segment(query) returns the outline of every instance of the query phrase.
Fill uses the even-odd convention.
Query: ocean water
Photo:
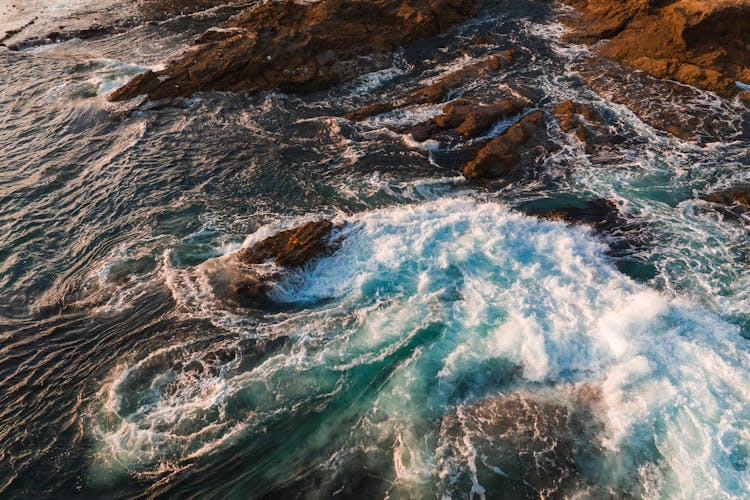
[[[225,14],[220,8],[186,14],[181,7],[153,23],[139,23],[104,38],[44,45],[18,52],[0,51],[0,497],[86,497],[192,496],[230,498],[540,498],[746,498],[750,491],[749,221],[701,200],[702,194],[748,180],[747,116],[739,103],[698,92],[668,105],[710,109],[731,131],[697,143],[682,141],[649,126],[628,109],[586,88],[574,68],[589,56],[586,48],[563,43],[554,7],[538,3],[492,2],[473,20],[448,34],[395,53],[392,67],[313,95],[206,93],[173,107],[107,103],[107,92],[182,51],[194,36]],[[397,111],[355,124],[339,117],[349,110],[407,90],[497,51],[516,47],[523,52],[518,66],[456,92],[492,101],[510,84],[529,89],[548,117],[549,133],[560,148],[525,178],[505,187],[469,183],[459,175],[462,145],[432,141],[420,144],[387,128],[420,122],[440,111],[433,105]],[[278,305],[268,310],[241,309],[226,302],[211,277],[231,270],[230,253],[277,232],[324,216],[335,220],[341,248],[286,277],[271,293]],[[553,107],[565,98],[590,103],[625,140],[605,153],[590,156],[550,118]],[[623,222],[605,234],[523,215],[525,209],[598,199],[614,201]],[[64,19],[90,7],[61,3],[44,7]],[[108,16],[137,13],[140,4],[113,4]],[[488,135],[498,134],[509,124],[500,122]]]

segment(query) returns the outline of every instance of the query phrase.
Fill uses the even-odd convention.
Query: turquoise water
[[[740,104],[701,93],[674,106],[706,106],[739,131],[717,141],[687,143],[655,130],[628,110],[585,88],[571,67],[588,55],[585,48],[565,45],[548,6],[493,3],[474,21],[443,38],[399,52],[392,67],[327,92],[308,96],[201,94],[180,107],[150,108],[107,104],[105,93],[181,50],[207,19],[188,16],[136,28],[101,40],[73,41],[19,52],[0,52],[0,496],[157,496],[361,498],[608,496],[742,498],[748,496],[750,283],[747,218],[728,216],[700,198],[703,194],[747,179],[750,160]],[[461,92],[492,100],[506,80],[533,88],[545,113],[567,97],[592,104],[626,140],[605,156],[589,157],[549,119],[550,135],[561,148],[524,180],[501,189],[468,183],[457,174],[462,152],[458,144],[418,143],[385,127],[413,123],[440,110],[429,105],[353,123],[337,117],[360,105],[393,95],[499,49],[525,46],[521,63],[498,80],[475,82]],[[341,248],[284,279],[271,293],[279,305],[272,310],[243,310],[225,302],[210,278],[233,270],[230,253],[283,229],[324,216],[340,223]],[[617,205],[623,223],[606,234],[525,216],[520,209],[606,197]],[[477,34],[489,36],[492,44],[471,45]]]

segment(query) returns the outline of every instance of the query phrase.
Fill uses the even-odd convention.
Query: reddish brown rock
[[[750,3],[746,0],[625,0],[614,2],[610,0],[565,0],[580,11],[581,17],[572,23],[578,31],[572,36],[590,41],[607,39],[596,47],[597,52],[606,57],[623,60],[659,78],[676,80],[700,88],[715,91],[724,95],[731,95],[738,92],[735,81],[750,82]]]
[[[331,248],[328,242],[334,224],[328,219],[309,223],[297,228],[280,232],[250,247],[240,250],[237,255],[240,261],[246,264],[262,264],[272,261],[277,265],[289,268],[300,267],[309,261],[328,252]]]
[[[698,90],[672,81],[655,79],[643,71],[639,71],[626,63],[604,58],[590,58],[577,67],[584,82],[592,89],[608,100],[628,107],[645,122],[656,128],[670,133],[684,140],[696,140],[709,142],[737,140],[746,140],[750,135],[750,115],[746,112],[736,120],[713,110],[705,105],[705,96]]]
[[[397,100],[378,102],[348,113],[343,117],[349,120],[358,121],[373,116],[391,111],[398,108],[422,104],[432,104],[441,102],[446,98],[450,91],[460,88],[471,81],[486,77],[506,65],[506,58],[495,55],[468,65],[458,70],[450,72],[438,78],[432,83],[421,87],[407,96]]]
[[[430,138],[440,131],[455,131],[466,139],[474,138],[487,131],[499,120],[509,118],[518,114],[532,104],[524,98],[509,97],[492,104],[484,104],[473,99],[463,98],[457,99],[448,103],[443,107],[440,115],[424,123],[419,124],[404,131],[411,134],[414,139],[420,142]]]
[[[478,152],[474,158],[463,166],[462,173],[467,179],[506,179],[512,177],[520,169],[537,163],[551,147],[546,132],[543,112],[538,110],[526,115],[500,135],[488,141]]]
[[[234,254],[220,270],[212,273],[210,280],[217,296],[245,307],[263,307],[271,303],[269,295],[275,284],[282,279],[289,270],[299,269],[309,262],[334,251],[336,246],[330,239],[334,224],[328,220],[319,220],[290,230],[282,231]]]
[[[621,137],[610,134],[605,121],[598,111],[591,106],[583,103],[575,102],[571,100],[566,100],[558,105],[554,110],[553,114],[560,124],[561,129],[567,133],[572,133],[580,142],[584,144],[587,152],[592,153],[599,147],[607,144],[618,143],[622,141]]]
[[[198,91],[233,91],[256,92],[273,89],[295,92],[308,92],[322,89],[390,64],[390,55],[396,49],[409,43],[441,33],[474,13],[476,0],[330,0],[301,4],[286,0],[263,3],[234,18],[227,28],[242,29],[229,34],[225,32],[215,41],[205,40],[161,71],[144,73],[109,96],[112,101],[126,100],[145,94],[151,99],[186,97]]]
[[[750,184],[742,185],[709,194],[706,198],[710,202],[737,208],[744,210],[750,210]]]

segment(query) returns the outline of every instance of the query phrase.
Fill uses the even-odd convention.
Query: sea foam
[[[214,450],[227,434],[253,436],[274,419],[289,419],[311,402],[353,397],[348,391],[366,391],[353,402],[362,420],[348,435],[335,432],[344,417],[332,413],[307,439],[343,446],[334,456],[336,463],[347,461],[347,449],[367,448],[366,435],[392,435],[395,442],[392,458],[396,479],[404,488],[425,491],[454,473],[475,474],[471,490],[484,491],[473,469],[472,454],[443,470],[439,452],[446,444],[433,424],[449,413],[498,395],[544,387],[552,393],[583,384],[602,392],[599,418],[603,422],[601,472],[592,482],[607,478],[613,488],[654,496],[746,496],[750,490],[747,467],[750,359],[738,328],[693,304],[654,291],[623,276],[606,259],[604,246],[582,230],[517,214],[500,204],[454,198],[340,217],[342,243],[337,252],[294,275],[275,289],[274,299],[296,306],[291,312],[270,315],[252,334],[264,339],[289,338],[292,348],[247,369],[234,356],[222,367],[201,370],[195,380],[181,371],[186,362],[153,364],[153,355],[119,373],[103,392],[106,401],[96,433],[103,445],[98,455],[101,464],[127,462],[136,446],[141,466],[145,455],[156,464],[167,457],[194,455],[199,450]],[[175,346],[170,357],[205,359],[192,349]],[[147,406],[124,408],[122,402],[141,399]],[[141,389],[130,381],[131,374],[153,365],[138,377]],[[368,370],[387,377],[374,385]],[[146,396],[128,392],[147,389]]]

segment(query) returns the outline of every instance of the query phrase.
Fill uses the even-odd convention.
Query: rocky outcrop
[[[539,162],[553,147],[548,138],[545,125],[544,114],[540,109],[527,114],[497,137],[489,140],[480,148],[474,158],[462,167],[462,173],[468,179],[503,179],[510,180],[520,171]]]
[[[724,113],[707,104],[705,96],[695,89],[672,81],[656,79],[644,72],[635,69],[627,63],[604,58],[591,58],[576,67],[586,85],[610,101],[627,106],[643,121],[658,129],[665,131],[682,139],[703,142],[746,140],[750,137],[750,112],[731,112],[736,116],[729,117]]]
[[[311,222],[297,228],[280,232],[250,247],[240,250],[237,255],[240,261],[248,265],[262,264],[272,261],[277,265],[289,268],[300,267],[309,261],[329,251],[331,247],[327,240],[333,228],[333,223],[328,220],[321,220],[316,222]]]
[[[222,288],[228,290],[231,301],[247,307],[260,307],[270,303],[269,294],[275,283],[282,279],[288,271],[301,268],[310,261],[335,251],[336,245],[330,240],[334,224],[327,219],[308,223],[300,227],[280,232],[249,247],[240,250],[232,256],[233,262],[239,264],[238,269],[228,273],[224,272],[216,283]]]
[[[488,77],[494,72],[513,63],[517,55],[517,51],[510,50],[469,64],[457,70],[444,74],[431,83],[420,87],[405,97],[390,101],[380,101],[348,113],[343,117],[349,120],[358,121],[397,109],[415,105],[440,103],[445,100],[450,91],[458,89],[470,81]]]
[[[750,211],[750,184],[743,184],[727,189],[711,193],[706,196],[706,200],[713,203],[725,206],[731,209],[735,212],[743,212]]]
[[[180,58],[167,64],[163,70],[146,72],[111,94],[109,100],[120,101],[144,95],[151,99],[186,97],[198,91],[240,91],[253,93],[273,89],[294,92],[309,92],[326,88],[364,73],[390,65],[392,51],[417,40],[430,37],[445,31],[474,13],[477,0],[330,0],[306,3],[285,0],[263,3],[234,18],[226,30],[201,37],[200,42]]]
[[[567,133],[572,133],[578,141],[584,144],[587,153],[591,154],[599,147],[610,144],[621,143],[625,138],[610,133],[605,120],[595,108],[587,104],[566,100],[554,108],[553,115],[558,121],[562,130]]]
[[[724,95],[732,95],[738,92],[736,81],[750,83],[750,2],[744,0],[625,0],[614,2],[610,0],[565,0],[580,12],[581,17],[572,21],[576,31],[573,38],[591,41],[606,40],[595,48],[599,54],[610,58],[623,60],[659,78],[676,80],[702,89],[711,90]]]
[[[455,131],[465,139],[474,138],[487,131],[497,122],[519,114],[532,104],[526,98],[509,97],[494,103],[488,104],[480,102],[475,99],[461,98],[450,102],[443,107],[440,115],[428,121],[409,128],[405,132],[410,133],[415,140],[421,142],[430,138],[440,131]]]

